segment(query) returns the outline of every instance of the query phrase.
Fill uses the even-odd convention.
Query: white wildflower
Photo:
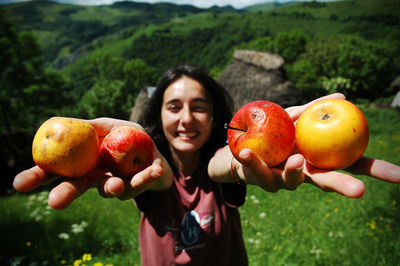
[[[310,253],[316,256],[318,260],[318,257],[319,259],[321,252],[322,254],[322,250],[321,249],[317,249],[314,245],[313,247],[310,251]]]
[[[72,224],[71,227],[72,227],[71,232],[77,234],[83,232],[84,230],[88,225],[89,224],[85,221],[83,221],[79,224]]]
[[[57,236],[61,239],[65,239],[65,240],[69,239],[69,235],[66,233],[61,233]]]

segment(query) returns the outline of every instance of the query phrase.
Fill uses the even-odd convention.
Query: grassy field
[[[249,186],[246,205],[240,209],[245,240],[251,265],[400,265],[400,186],[379,181],[363,176],[359,176],[366,183],[366,193],[362,199],[348,199],[333,193],[324,193],[310,185],[303,185],[294,192],[282,191],[275,193],[267,193],[258,188]],[[0,265],[72,265],[79,262],[89,265],[140,265],[139,249],[137,237],[140,213],[136,210],[131,201],[121,202],[115,199],[101,199],[95,190],[91,190],[75,202],[66,211],[54,211],[47,207],[48,190],[44,190],[31,193],[12,193],[0,199],[1,220],[0,225],[2,236],[0,243]],[[366,154],[400,164],[400,116],[397,110],[370,108],[363,108],[370,126],[371,138]]]

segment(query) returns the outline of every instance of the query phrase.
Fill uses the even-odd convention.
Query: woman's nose
[[[190,109],[191,108],[183,108],[182,110],[182,114],[181,121],[184,123],[189,123],[193,121],[193,115]]]

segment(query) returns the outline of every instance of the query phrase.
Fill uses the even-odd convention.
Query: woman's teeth
[[[197,132],[188,133],[180,132],[178,133],[180,137],[195,137],[197,134]]]

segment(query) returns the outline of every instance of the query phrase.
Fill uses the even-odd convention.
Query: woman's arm
[[[160,190],[167,189],[172,183],[173,177],[171,168],[156,148],[156,157],[151,166],[136,174],[132,178],[127,180],[114,176],[109,172],[105,172],[101,167],[97,167],[87,174],[85,177],[72,179],[65,179],[50,192],[48,202],[51,207],[55,209],[63,209],[67,207],[77,198],[92,187],[96,187],[100,195],[107,198],[113,197],[117,197],[122,200],[130,199],[146,190]],[[13,183],[14,187],[17,191],[25,192],[33,190],[42,185],[48,184],[60,178],[56,176],[48,174],[38,167],[35,166],[18,174],[15,178]],[[128,121],[106,118],[100,118],[86,121],[91,123],[95,129],[101,142],[110,131],[119,126],[125,125],[137,127],[143,129],[140,125]]]
[[[318,169],[305,162],[304,157],[299,153],[295,147],[292,153],[286,161],[278,167],[270,168],[249,149],[243,149],[239,155],[239,161],[235,159],[230,151],[228,146],[226,146],[219,150],[209,162],[208,169],[209,174],[212,179],[219,182],[234,182],[234,176],[241,179],[246,183],[260,186],[264,190],[273,192],[282,189],[287,189],[291,190],[295,189],[304,182],[310,183],[318,187],[324,191],[333,191],[351,198],[359,198],[364,194],[365,190],[364,182],[345,173],[334,171],[329,171]],[[350,173],[368,175],[381,180],[396,183],[400,183],[400,167],[385,161],[364,157],[346,170]],[[344,98],[343,94],[333,94],[318,99],[305,105],[292,107],[286,109],[294,122],[296,122],[302,112],[310,105],[316,101],[327,98]]]

